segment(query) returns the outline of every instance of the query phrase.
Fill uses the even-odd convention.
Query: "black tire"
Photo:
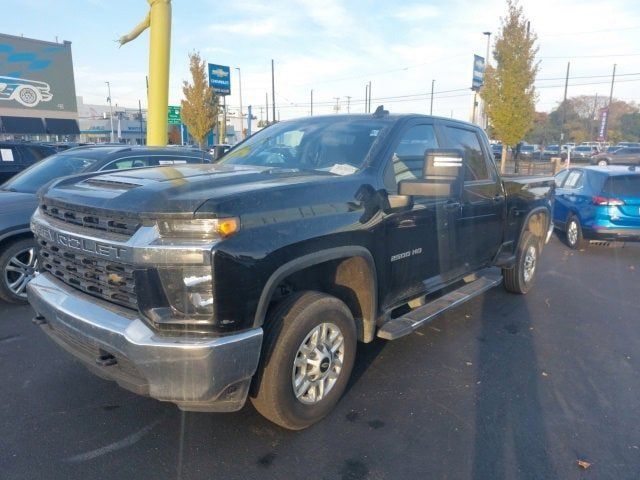
[[[541,243],[540,238],[536,236],[530,231],[525,231],[518,246],[516,257],[516,264],[511,268],[502,270],[504,281],[504,287],[508,292],[520,294],[526,294],[534,284],[536,276],[540,253],[540,247]],[[529,268],[530,255],[533,255],[533,269]]]
[[[567,220],[565,227],[565,237],[566,243],[571,249],[580,250],[586,249],[590,243],[584,239],[579,219],[574,215],[570,214]],[[575,228],[575,234],[572,233],[572,228]],[[575,224],[575,227],[571,226]]]
[[[355,357],[357,338],[355,323],[348,307],[340,299],[318,292],[308,291],[294,294],[280,303],[269,316],[264,329],[264,337],[261,362],[252,387],[251,401],[259,413],[271,421],[287,429],[297,430],[303,429],[320,420],[330,412],[343,394],[349,380]],[[304,403],[296,397],[293,384],[294,364],[302,344],[315,327],[328,322],[337,327],[344,338],[342,366],[339,375],[324,397],[313,404]]]
[[[13,264],[12,259],[18,255],[18,260],[25,260],[23,252],[33,249],[34,255],[36,244],[34,239],[30,238],[22,238],[6,245],[0,256],[0,299],[10,303],[19,304],[27,304],[26,290],[21,290],[22,294],[18,295],[15,291],[17,287],[12,290],[10,284],[22,278],[20,273],[13,271],[6,270],[10,266],[15,269],[16,265]],[[33,277],[36,265],[35,263],[24,270],[28,277],[26,282]]]

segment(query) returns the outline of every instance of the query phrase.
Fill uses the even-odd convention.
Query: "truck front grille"
[[[45,202],[40,205],[41,211],[46,215],[63,222],[84,227],[85,228],[97,230],[129,236],[132,236],[140,226],[139,221],[130,218],[98,215],[84,212],[74,208]]]
[[[55,245],[38,237],[40,269],[50,273],[68,285],[89,294],[131,309],[137,309],[137,298],[135,290],[134,270],[131,265],[84,255],[66,247]]]

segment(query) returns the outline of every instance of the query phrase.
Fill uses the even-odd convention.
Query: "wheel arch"
[[[551,220],[551,214],[548,208],[541,206],[531,210],[525,218],[522,225],[518,240],[518,246],[522,242],[525,232],[532,232],[537,237],[541,239],[540,250],[542,249]]]
[[[33,235],[28,227],[23,229],[15,230],[0,235],[0,254],[6,247],[6,246],[16,241],[21,240],[27,238],[33,238]]]
[[[296,258],[282,265],[270,276],[262,290],[255,315],[254,326],[261,326],[266,320],[269,309],[279,286],[289,281],[304,280],[305,289],[320,291],[335,296],[344,302],[352,312],[356,325],[359,340],[368,342],[374,339],[377,314],[378,297],[377,274],[373,257],[368,249],[358,246],[344,246],[319,251]]]

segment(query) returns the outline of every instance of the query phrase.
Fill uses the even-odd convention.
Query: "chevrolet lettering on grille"
[[[86,238],[78,237],[61,232],[58,232],[40,224],[34,222],[33,226],[34,233],[38,236],[50,242],[69,248],[97,255],[111,259],[121,259],[123,255],[128,249],[121,247],[98,242]]]

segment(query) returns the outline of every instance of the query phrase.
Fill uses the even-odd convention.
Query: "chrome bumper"
[[[158,400],[176,403],[182,410],[199,411],[235,411],[243,406],[259,360],[262,340],[262,329],[258,328],[238,334],[214,338],[180,336],[170,337],[158,335],[142,321],[137,313],[95,298],[67,286],[47,272],[38,276],[28,284],[28,298],[44,331],[57,343],[83,362],[94,373],[111,380],[136,393],[148,395]]]

